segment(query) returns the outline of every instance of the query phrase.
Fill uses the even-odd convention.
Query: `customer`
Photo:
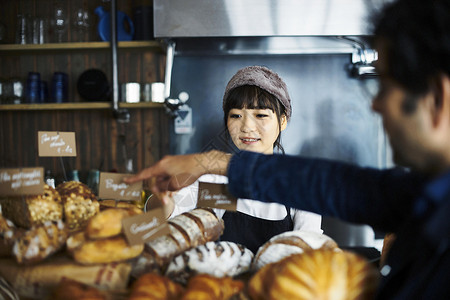
[[[276,73],[266,67],[258,66],[251,66],[239,70],[230,80],[225,90],[223,101],[224,122],[227,133],[235,147],[240,150],[245,150],[267,154],[274,154],[274,147],[284,153],[280,140],[281,133],[286,127],[291,115],[291,102],[286,84]],[[237,199],[237,212],[215,209],[216,215],[224,220],[225,228],[220,240],[232,241],[244,245],[253,252],[257,252],[258,248],[273,236],[286,231],[295,230],[306,230],[321,233],[321,216],[309,212],[292,209],[280,204],[259,202],[243,199]],[[175,209],[172,216],[191,210],[197,206],[198,188],[198,182],[228,183],[228,179],[224,176],[208,174],[200,177],[198,181],[175,194]]]
[[[339,218],[352,222],[359,222],[371,225],[376,230],[396,233],[396,238],[389,252],[385,266],[380,270],[383,277],[377,299],[450,299],[450,59],[450,0],[400,0],[387,5],[375,22],[375,46],[379,53],[377,68],[380,78],[380,90],[373,103],[373,109],[380,114],[394,153],[394,160],[397,164],[409,167],[409,170],[399,169],[379,170],[324,160],[243,152],[230,156],[223,153],[218,163],[206,165],[209,157],[218,152],[167,157],[152,167],[144,170],[129,182],[156,176],[155,190],[177,189],[205,173],[220,173],[228,175],[230,192],[236,196],[266,201],[273,199],[289,206]]]

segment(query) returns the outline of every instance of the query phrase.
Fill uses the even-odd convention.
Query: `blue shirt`
[[[323,215],[336,217],[349,222],[367,224],[379,231],[396,233],[397,237],[390,251],[387,261],[391,271],[384,272],[378,295],[378,299],[450,299],[450,247],[449,243],[450,227],[450,171],[442,176],[431,181],[418,174],[398,168],[383,170],[371,168],[362,168],[354,165],[323,159],[312,159],[283,155],[266,155],[249,152],[239,152],[232,157],[228,171],[230,192],[237,197],[256,199],[267,202],[277,202],[299,209],[311,211]]]

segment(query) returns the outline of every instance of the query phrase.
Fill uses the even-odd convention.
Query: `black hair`
[[[227,134],[229,134],[227,126],[228,115],[231,109],[271,109],[277,117],[279,128],[279,133],[277,138],[272,147],[279,149],[284,154],[284,149],[281,144],[281,120],[283,115],[286,116],[286,112],[284,107],[278,99],[273,95],[265,90],[253,85],[244,85],[235,88],[229,92],[227,97],[224,101],[223,109],[224,113],[224,122]]]
[[[387,5],[373,19],[375,41],[382,40],[386,46],[383,53],[386,57],[387,66],[386,75],[390,77],[403,87],[411,95],[404,100],[411,103],[405,103],[406,107],[415,108],[418,97],[424,95],[433,88],[433,81],[443,74],[450,75],[450,0],[399,0]]]

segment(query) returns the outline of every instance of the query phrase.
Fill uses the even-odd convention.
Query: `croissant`
[[[193,277],[191,277],[188,283],[186,291],[181,299],[184,300],[224,300],[228,299],[242,291],[244,287],[244,283],[241,281],[232,279],[231,277],[227,277],[219,278],[206,274],[200,274]]]
[[[276,263],[268,264],[261,268],[250,280],[248,286],[248,293],[253,300],[262,299],[311,299],[342,300],[373,299],[379,278],[378,270],[362,258],[353,253],[344,251],[337,252],[329,249],[308,250],[301,254],[294,254]]]
[[[168,278],[154,273],[147,273],[142,275],[134,282],[132,286],[130,295],[128,300],[172,300],[179,299],[185,289],[180,285],[172,281]]]

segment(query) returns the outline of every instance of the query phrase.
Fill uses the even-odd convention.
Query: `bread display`
[[[130,246],[124,236],[116,236],[108,239],[86,240],[77,247],[71,251],[75,261],[82,264],[100,264],[123,261],[136,257],[141,254],[144,248],[144,244],[141,244]]]
[[[137,213],[133,210],[116,208],[111,208],[100,212],[89,220],[87,225],[83,230],[73,233],[67,240],[66,244],[67,250],[77,263],[86,264],[93,264],[117,262],[131,259],[140,255],[144,248],[143,244],[130,246],[123,234],[122,220]]]
[[[191,278],[188,283],[186,290],[181,299],[184,300],[224,300],[229,299],[243,290],[244,286],[244,282],[239,280],[235,280],[229,277],[218,278],[207,274],[200,274]]]
[[[209,274],[215,277],[231,277],[239,275],[249,270],[253,255],[251,251],[243,246],[232,242],[221,241],[209,242],[203,245],[198,246],[182,253],[174,258],[168,265],[165,274],[172,279],[181,283],[185,284],[190,277],[199,274]]]
[[[184,291],[184,288],[179,284],[174,282],[168,278],[155,273],[146,273],[139,277],[133,284],[131,288],[130,297],[129,295],[128,300],[176,300],[180,298]]]
[[[168,235],[164,235],[145,243],[145,249],[144,254],[139,257],[135,264],[133,275],[137,277],[145,273],[152,271],[157,271],[162,272],[166,265],[171,261],[173,257],[187,250],[210,241],[214,241],[218,239],[222,233],[224,228],[223,221],[216,216],[213,210],[205,208],[198,208],[174,217],[168,220],[168,224],[170,232]]]
[[[44,191],[42,195],[32,195],[20,197],[12,197],[2,200],[1,208],[3,216],[13,222],[17,226],[29,229],[33,226],[42,224],[48,221],[55,221],[63,219],[63,206],[60,195],[55,189],[46,184],[44,186]]]
[[[141,209],[136,205],[134,201],[125,201],[109,199],[104,199],[99,201],[100,211],[105,210],[111,208],[118,208],[131,209],[137,212],[142,212],[142,209]]]
[[[68,181],[58,185],[56,188],[60,195],[64,206],[64,218],[67,225],[70,230],[75,230],[84,227],[90,218],[99,212],[99,203],[94,193],[83,183],[76,181]]]
[[[10,256],[12,253],[12,247],[14,242],[18,235],[17,229],[13,223],[9,220],[3,217],[1,213],[0,214],[0,257],[6,256]]]
[[[278,262],[266,265],[259,270],[250,280],[248,284],[248,293],[253,300],[260,299],[328,299],[337,300],[370,299],[374,297],[379,278],[378,270],[363,258],[353,253],[345,251],[335,251],[328,249],[320,249],[316,250],[308,250],[301,254],[295,254],[285,258]]]
[[[252,270],[256,271],[268,263],[276,262],[290,255],[298,253],[302,253],[305,251],[313,249],[334,249],[339,250],[338,246],[335,241],[326,235],[314,232],[304,231],[289,231],[280,234],[273,237],[259,248],[254,258],[252,265]]]
[[[122,220],[126,218],[137,214],[141,214],[143,212],[141,210],[127,209],[115,208],[111,208],[102,211],[94,216],[88,221],[86,229],[86,234],[88,238],[93,239],[105,238],[114,236],[120,234],[122,231]]]
[[[53,291],[52,294],[51,299],[56,300],[82,300],[86,299],[93,300],[106,300],[107,298],[104,293],[101,292],[98,288],[90,286],[81,282],[71,279],[67,278],[63,278]]]
[[[19,264],[26,264],[38,262],[43,260],[63,247],[67,238],[67,230],[64,223],[60,220],[54,222],[48,221],[25,232],[18,237],[13,244],[12,253]]]

